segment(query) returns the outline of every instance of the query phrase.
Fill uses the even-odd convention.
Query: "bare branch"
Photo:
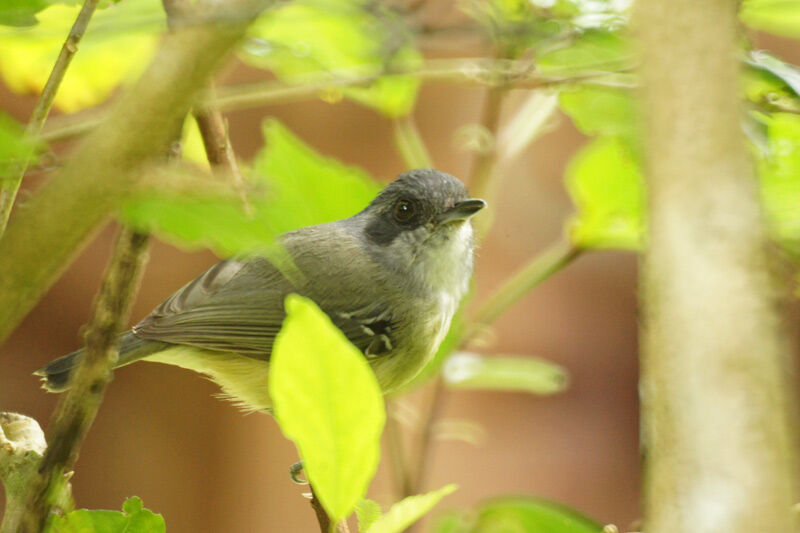
[[[91,18],[100,0],[85,0],[83,5],[67,37],[29,120],[26,130],[26,136],[35,137],[40,133],[49,113],[60,84],[84,34]],[[4,232],[21,183],[29,163],[29,158],[14,167],[10,176],[0,181],[0,238]]]
[[[66,475],[70,473],[77,459],[82,442],[95,418],[106,388],[112,377],[114,364],[118,356],[117,335],[127,320],[129,308],[138,284],[147,254],[148,236],[122,229],[119,236],[99,293],[94,305],[86,336],[86,352],[75,372],[70,389],[61,397],[54,413],[49,432],[49,444],[36,474],[30,478],[24,505],[22,521],[10,530],[33,533],[43,531],[49,516],[54,497],[58,497]]]
[[[130,192],[139,178],[141,165],[163,154],[193,102],[196,92],[207,83],[208,78],[228,50],[241,36],[252,17],[267,4],[267,0],[238,0],[222,3],[211,15],[209,21],[188,27],[165,38],[153,61],[138,83],[125,93],[114,108],[109,118],[96,129],[57,176],[44,185],[11,222],[0,244],[0,341],[1,343],[55,280],[58,274],[92,234]]]

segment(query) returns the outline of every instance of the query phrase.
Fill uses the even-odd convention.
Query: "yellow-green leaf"
[[[112,5],[95,13],[59,88],[54,101],[55,106],[65,112],[72,112],[95,105],[105,100],[119,84],[138,75],[152,56],[160,32],[164,26],[163,8],[158,0],[134,0]],[[0,75],[11,90],[20,93],[40,93],[51,71],[61,48],[80,9],[79,5],[54,5],[38,12],[39,25],[25,28],[0,27]]]
[[[559,533],[602,533],[603,526],[572,509],[560,504],[537,498],[520,496],[491,500],[479,506],[476,510],[451,512],[438,519],[432,533],[501,533],[514,532]]]
[[[256,156],[248,183],[252,190],[248,195],[253,214],[245,212],[240,200],[230,195],[221,196],[199,191],[195,194],[177,193],[166,191],[144,191],[124,204],[122,214],[127,223],[144,230],[156,233],[161,237],[186,247],[207,246],[224,256],[267,248],[279,234],[300,227],[328,222],[352,216],[365,207],[379,191],[380,186],[364,171],[318,154],[277,121],[269,120],[264,123],[265,148]]]
[[[376,470],[380,451],[380,438],[385,420],[385,412],[382,394],[376,378],[363,355],[313,302],[297,295],[290,295],[286,301],[287,318],[275,341],[270,363],[269,388],[275,416],[284,434],[296,443],[306,473],[315,493],[333,521],[337,522],[347,517],[365,493]]]
[[[46,533],[165,533],[165,523],[162,516],[143,508],[142,501],[137,497],[131,497],[123,505],[123,512],[102,510],[89,510],[83,509],[70,512],[62,516],[54,516]]]
[[[365,533],[401,533],[427,513],[443,498],[458,489],[457,485],[451,484],[434,491],[419,495],[410,496],[393,505],[386,514],[382,515],[367,529]]]
[[[485,357],[474,353],[457,352],[448,359],[443,368],[443,377],[448,386],[452,388],[527,392],[535,394],[553,394],[565,390],[568,382],[567,374],[564,368],[551,362],[539,358],[496,356]]]
[[[381,506],[375,501],[368,499],[363,499],[358,502],[355,509],[358,520],[358,528],[359,532],[366,532],[376,520],[380,518],[382,514]]]
[[[255,66],[272,70],[281,78],[290,83],[319,83],[339,77],[376,77],[374,81],[363,86],[342,88],[335,92],[394,117],[406,115],[413,106],[420,82],[413,76],[387,73],[412,69],[421,63],[421,56],[413,46],[411,35],[397,15],[380,4],[366,4],[349,0],[294,1],[265,12],[249,29],[249,39],[241,49],[240,55],[244,61]]]
[[[787,37],[800,38],[800,3],[796,0],[744,0],[741,5],[740,14],[741,20],[751,27]]]
[[[631,148],[617,137],[600,137],[585,145],[569,164],[566,174],[567,189],[577,209],[577,213],[570,223],[569,237],[576,246],[586,248],[604,248],[638,250],[642,246],[645,206],[644,183],[638,163]]]

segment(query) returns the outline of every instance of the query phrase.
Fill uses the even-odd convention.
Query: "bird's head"
[[[368,251],[373,258],[391,270],[409,276],[409,280],[424,290],[446,290],[463,292],[466,288],[472,269],[473,233],[470,218],[487,205],[482,199],[469,198],[465,187],[456,177],[434,169],[417,169],[402,174],[390,184],[357,216],[362,219]]]

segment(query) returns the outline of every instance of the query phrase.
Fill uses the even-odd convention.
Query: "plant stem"
[[[741,126],[743,115],[739,90],[741,41],[738,2],[723,0],[652,0],[635,4],[634,23],[642,54],[643,147],[648,209],[648,243],[640,269],[640,306],[643,310],[641,380],[644,528],[648,533],[701,532],[706,533],[797,532],[797,524],[791,509],[797,498],[797,466],[796,351],[782,307],[790,292],[778,279],[758,189],[758,181]]]
[[[478,240],[482,240],[488,233],[489,229],[493,223],[495,210],[494,201],[494,189],[491,184],[498,157],[497,146],[497,136],[503,99],[507,91],[505,86],[489,87],[485,98],[480,124],[489,135],[490,143],[477,153],[469,179],[470,192],[474,197],[486,200],[488,205],[484,213],[473,222]]]
[[[51,109],[55,97],[61,82],[85,32],[99,0],[85,0],[83,5],[62,47],[46,83],[33,111],[25,132],[27,136],[33,138],[39,135]],[[4,179],[0,179],[0,238],[3,235],[21,183],[30,161],[30,156],[20,163],[11,170],[11,175]]]
[[[249,83],[217,88],[216,95],[207,95],[203,100],[221,111],[237,110],[309,100],[329,88],[368,85],[378,78],[374,75],[355,75],[351,72],[343,72],[335,77],[322,81],[312,77],[308,82],[291,85],[278,81],[269,81]],[[498,83],[486,73],[497,65],[474,59],[430,60],[419,70],[407,72],[425,81],[481,86],[491,86]],[[516,74],[506,83],[513,88],[543,88],[575,84],[579,83],[620,88],[636,88],[636,83],[630,75],[622,73],[594,72],[566,77],[549,76],[531,72],[524,74]],[[55,142],[81,135],[97,126],[103,117],[95,109],[85,113],[54,118],[40,137],[47,142]],[[530,63],[526,62],[511,62],[511,65]],[[522,69],[521,65],[512,70]]]
[[[310,504],[315,513],[320,529],[320,533],[331,533],[331,521],[326,511],[317,497],[312,485],[309,485],[311,492],[311,497]]]
[[[466,345],[508,309],[537,286],[568,265],[581,254],[582,250],[576,247],[565,239],[554,244],[534,257],[509,278],[481,304],[471,321],[465,326],[461,344]]]
[[[247,199],[244,180],[240,172],[236,158],[230,141],[226,122],[220,111],[210,102],[214,100],[215,90],[214,83],[210,81],[205,91],[206,95],[206,102],[194,105],[193,114],[199,129],[208,161],[213,169],[220,169],[224,171],[242,200],[242,204],[249,215],[253,212]],[[195,6],[187,0],[162,0],[169,28],[173,31],[186,27],[197,19],[195,15]]]
[[[140,179],[143,166],[164,154],[193,102],[197,90],[207,84],[208,78],[226,53],[243,34],[249,22],[269,2],[248,0],[231,0],[211,9],[206,16],[215,23],[198,24],[165,37],[151,64],[136,84],[124,93],[114,106],[111,114],[86,140],[56,176],[46,182],[11,221],[0,244],[0,335],[0,344],[39,299],[85,242],[131,192]]]
[[[136,291],[147,255],[149,236],[121,229],[100,290],[94,305],[86,336],[86,351],[77,368],[70,388],[60,400],[53,415],[48,437],[49,444],[37,472],[31,479],[24,505],[25,511],[17,530],[25,532],[39,532],[43,530],[50,514],[54,498],[58,498],[61,486],[75,464],[83,441],[98,411],[106,388],[112,377],[114,364],[118,355],[117,341],[119,332],[126,321],[133,296]]]
[[[397,148],[406,165],[409,169],[430,168],[434,166],[431,157],[418,129],[414,117],[410,114],[393,120],[393,125],[394,141]]]
[[[412,483],[408,469],[405,451],[403,443],[403,433],[402,428],[390,411],[387,415],[385,428],[386,444],[388,450],[390,470],[394,486],[394,491],[398,501],[411,494],[412,487]]]

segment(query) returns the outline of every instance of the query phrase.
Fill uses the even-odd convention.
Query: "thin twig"
[[[326,511],[317,497],[312,485],[309,485],[311,492],[311,498],[310,502],[311,506],[314,511],[318,521],[321,533],[330,533],[331,527],[331,521]]]
[[[209,81],[206,91],[206,101],[196,104],[193,110],[193,115],[196,121],[200,132],[207,158],[212,168],[224,170],[242,201],[243,205],[248,214],[252,213],[252,208],[247,199],[244,180],[242,176],[230,141],[226,122],[221,113],[211,102],[214,98],[215,90],[213,81]],[[167,22],[171,31],[175,31],[194,23],[197,18],[194,5],[187,0],[161,0],[167,17]]]
[[[84,34],[91,18],[100,0],[85,0],[83,5],[67,37],[29,120],[25,132],[28,137],[33,138],[39,135],[51,109],[55,97],[61,82]],[[30,162],[30,156],[12,169],[10,176],[0,181],[0,237],[4,232],[14,203],[24,175]]]
[[[403,444],[403,431],[398,421],[390,411],[387,415],[385,429],[386,443],[388,454],[390,470],[394,486],[394,491],[398,501],[410,495],[411,495],[412,483],[406,457],[405,448]]]
[[[118,355],[117,337],[127,318],[131,301],[137,288],[147,255],[149,236],[121,229],[99,293],[94,305],[86,336],[86,352],[75,372],[71,387],[59,401],[53,416],[48,437],[49,444],[37,473],[31,479],[23,519],[17,530],[31,533],[43,531],[65,475],[69,475],[77,459],[81,445],[97,413],[106,388],[112,377],[112,369]]]
[[[422,168],[431,168],[434,166],[432,159],[419,131],[412,114],[407,115],[393,120],[393,128],[395,145],[400,153],[407,167],[411,169]]]
[[[507,74],[506,84],[513,89],[528,89],[585,84],[628,89],[637,87],[634,78],[626,72],[589,72],[568,76],[545,75],[525,68],[530,62],[494,62],[487,60],[465,58],[453,60],[429,60],[419,69],[393,73],[413,75],[423,81],[449,83],[479,87],[494,86],[499,83],[493,69],[502,67],[514,74]],[[291,103],[315,98],[327,89],[356,86],[366,86],[378,79],[379,75],[366,75],[347,71],[326,73],[331,79],[320,80],[320,74],[309,76],[307,81],[289,85],[281,81],[265,81],[218,87],[214,96],[208,95],[203,99],[206,105],[212,105],[221,111],[228,111]],[[41,137],[45,142],[56,142],[82,135],[102,121],[102,115],[93,110],[83,113],[55,118],[49,122]]]
[[[198,24],[162,39],[160,48],[140,80],[117,100],[110,115],[75,152],[59,173],[40,187],[11,221],[0,243],[0,334],[1,343],[37,301],[90,236],[134,189],[141,176],[141,167],[162,155],[195,99],[197,89],[206,86],[209,76],[233,45],[243,34],[249,22],[271,0],[229,0],[223,4],[210,6],[206,16],[217,23]]]
[[[461,341],[462,345],[468,344],[477,335],[496,320],[502,314],[534,288],[569,264],[581,254],[581,250],[565,240],[556,243],[534,257],[507,280],[481,304],[471,321],[465,327]]]
[[[489,141],[485,147],[477,153],[469,179],[469,184],[471,192],[475,197],[485,199],[489,206],[474,223],[478,240],[482,240],[487,234],[493,222],[495,209],[494,202],[494,193],[491,183],[498,157],[496,146],[496,140],[500,119],[502,104],[508,87],[502,86],[488,88],[481,116],[481,126],[488,135]]]

